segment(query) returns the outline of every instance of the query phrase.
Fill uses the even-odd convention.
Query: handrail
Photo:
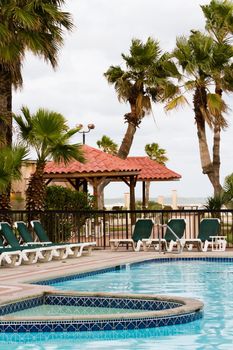
[[[182,253],[183,249],[182,241],[181,240],[171,228],[171,227],[166,224],[156,224],[161,227],[165,227],[170,230],[170,231],[174,236],[176,239],[176,241],[179,241],[180,250],[176,253],[177,252],[172,252],[172,251],[168,253],[177,254],[178,254]],[[159,252],[161,252],[161,243],[160,234],[159,237]],[[164,253],[165,255],[165,250]]]

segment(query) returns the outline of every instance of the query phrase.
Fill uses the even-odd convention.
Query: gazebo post
[[[145,181],[142,181],[142,208],[143,210],[146,209],[146,199],[145,190],[146,186],[145,185]]]
[[[87,194],[88,192],[88,184],[86,179],[84,179],[83,182],[83,192]]]
[[[130,185],[129,183],[130,191],[130,209],[131,211],[135,211],[135,189],[136,181],[137,177],[133,176],[128,177],[130,178]],[[131,213],[131,224],[134,224],[136,220],[136,218],[135,213]]]

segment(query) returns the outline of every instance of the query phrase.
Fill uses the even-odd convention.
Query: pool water
[[[233,346],[233,264],[224,262],[185,261],[177,261],[165,263],[148,263],[129,266],[125,269],[86,277],[54,284],[53,286],[62,290],[91,291],[136,293],[173,295],[198,298],[204,302],[204,318],[188,324],[150,329],[126,331],[88,332],[75,333],[11,334],[0,334],[0,349],[9,350],[13,349],[22,350],[28,349],[62,350],[80,349],[85,350],[96,349],[127,350],[147,350],[160,349],[173,350],[192,349],[231,350]]]
[[[119,314],[132,313],[143,312],[139,309],[123,309],[117,308],[97,307],[77,306],[55,305],[46,305],[46,304],[31,308],[22,310],[8,314],[10,316],[64,316],[73,315],[71,316],[77,315],[75,316],[82,315],[98,315],[115,314]]]

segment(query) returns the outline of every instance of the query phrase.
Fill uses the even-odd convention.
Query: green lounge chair
[[[125,244],[132,246],[133,250],[135,251],[139,251],[142,245],[142,240],[144,239],[148,239],[151,235],[154,227],[154,223],[152,219],[138,219],[133,229],[132,238],[128,239],[112,239],[109,241],[110,243],[111,250],[117,250],[120,245],[127,245]]]
[[[211,246],[212,250],[216,250],[225,251],[227,242],[226,240],[226,236],[221,236],[219,235],[220,229],[220,220],[217,218],[205,218],[201,220],[199,227],[199,232],[197,238],[189,239],[185,239],[183,243],[184,247],[191,251],[195,245],[199,251],[203,251],[205,252],[207,251],[209,246]]]
[[[28,247],[32,246],[34,247],[43,248],[44,253],[45,251],[47,252],[46,257],[46,261],[50,261],[54,258],[60,260],[60,259],[64,259],[67,257],[66,250],[64,247],[60,246],[55,246],[51,244],[46,245],[46,246],[39,242],[34,242],[33,238],[25,222],[21,221],[15,221],[14,225],[18,232],[23,242],[24,246],[28,246]]]
[[[177,218],[173,218],[169,220],[167,224],[163,225],[158,225],[158,227],[165,227],[166,229],[165,233],[164,238],[158,239],[160,238],[152,239],[143,239],[143,248],[146,252],[152,245],[156,251],[160,249],[160,245],[161,243],[161,248],[163,251],[164,247],[167,252],[172,252],[174,247],[178,248],[180,253],[181,252],[183,248],[182,242],[182,238],[184,234],[186,226],[186,222],[185,219]]]
[[[39,248],[36,245],[32,246],[33,245],[27,246],[22,246],[17,239],[9,223],[5,222],[0,222],[0,230],[1,234],[5,239],[8,245],[15,250],[21,251],[22,263],[28,264],[32,264],[35,263],[39,260],[40,261],[48,261],[47,259],[48,255],[48,251],[45,247]]]
[[[31,224],[41,244],[46,245],[52,245],[55,247],[63,247],[65,250],[65,254],[69,257],[80,257],[85,249],[88,253],[88,255],[90,255],[94,246],[96,246],[96,242],[76,243],[52,243],[49,239],[49,238],[40,221],[38,220],[33,220],[32,219]]]
[[[21,252],[20,250],[16,250],[13,248],[8,247],[4,247],[4,245],[1,235],[0,238],[0,265],[8,266],[12,267],[13,266],[18,266],[20,265],[22,261],[22,257]]]

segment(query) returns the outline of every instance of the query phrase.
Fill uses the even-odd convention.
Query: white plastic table
[[[226,245],[226,240],[227,236],[210,236],[210,237],[212,240],[211,244],[212,246],[212,251],[225,251]]]

